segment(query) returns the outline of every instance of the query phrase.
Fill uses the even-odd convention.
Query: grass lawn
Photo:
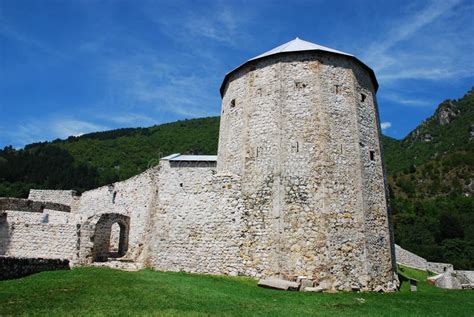
[[[193,274],[156,272],[151,270],[143,270],[139,272],[126,272],[102,268],[78,268],[71,271],[44,272],[16,280],[0,281],[0,316],[9,315],[133,315],[198,316],[218,315],[235,316],[468,316],[474,316],[474,291],[467,290],[459,291],[438,289],[424,282],[426,273],[405,268],[403,273],[419,279],[418,293],[408,292],[409,285],[404,284],[400,292],[388,294],[374,293],[339,293],[335,294],[317,293],[289,292],[259,288],[256,281],[249,278],[197,275]]]

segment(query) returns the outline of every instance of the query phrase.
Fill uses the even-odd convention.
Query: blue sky
[[[114,128],[146,126],[188,118],[218,115],[220,108],[219,86],[225,74],[246,60],[296,37],[353,54],[375,70],[380,86],[377,96],[385,134],[398,138],[403,137],[431,114],[442,100],[460,98],[474,83],[474,2],[469,0],[411,1],[262,1],[124,1],[60,0],[56,1],[0,0],[0,147],[11,145],[21,147],[30,143]]]

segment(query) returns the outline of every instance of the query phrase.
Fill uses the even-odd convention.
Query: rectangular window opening
[[[371,150],[370,153],[370,160],[373,161],[375,160],[375,151]]]
[[[366,98],[366,95],[362,93],[361,94],[361,102],[365,102]]]

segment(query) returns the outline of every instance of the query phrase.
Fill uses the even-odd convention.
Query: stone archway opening
[[[120,226],[117,222],[112,225],[111,230],[110,239],[109,250],[109,254],[114,255],[114,257],[118,257],[120,242],[120,236],[121,230]]]
[[[105,262],[111,259],[120,258],[125,256],[128,250],[128,242],[130,217],[118,214],[102,214],[95,227],[92,255],[93,262]]]
[[[118,222],[112,223],[109,241],[109,253],[108,258],[119,258],[125,255],[128,248],[128,228],[123,224]]]

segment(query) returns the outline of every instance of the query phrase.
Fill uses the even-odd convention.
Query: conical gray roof
[[[317,44],[302,40],[297,37],[295,39],[279,46],[273,49],[255,57],[249,60],[249,61],[258,59],[264,57],[280,53],[294,52],[303,51],[311,51],[316,50],[325,51],[342,55],[353,56],[353,55],[340,51],[323,46]]]
[[[377,91],[378,85],[374,72],[366,65],[354,56],[354,55],[340,51],[320,45],[299,39],[297,36],[295,39],[283,44],[268,51],[255,57],[250,59],[227,74],[224,79],[220,88],[221,96],[223,96],[224,91],[226,83],[232,73],[251,62],[270,56],[279,54],[295,52],[306,51],[322,51],[340,55],[348,56],[364,66],[369,72],[375,85],[375,88]]]

